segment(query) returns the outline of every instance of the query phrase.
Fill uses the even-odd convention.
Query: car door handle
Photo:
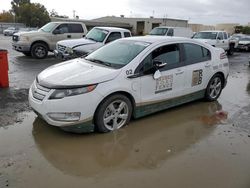
[[[71,38],[71,35],[67,35],[67,38]]]
[[[179,71],[174,74],[179,75],[180,75],[184,73],[184,71]]]

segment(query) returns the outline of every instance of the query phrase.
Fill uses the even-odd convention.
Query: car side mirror
[[[158,60],[153,60],[153,65],[158,69],[162,68],[168,64],[163,62],[162,62]]]
[[[153,76],[153,77],[155,80],[160,78],[162,76],[160,71],[159,70],[155,71],[154,75]]]
[[[53,32],[53,34],[57,35],[58,34],[63,34],[64,32],[63,31],[59,29],[55,29]]]

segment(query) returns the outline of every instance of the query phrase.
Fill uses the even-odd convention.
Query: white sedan
[[[97,50],[86,57],[75,59],[52,66],[40,73],[32,85],[29,92],[29,102],[34,111],[49,124],[60,127],[64,130],[78,133],[91,131],[108,132],[122,127],[128,123],[132,117],[137,118],[178,105],[199,99],[204,98],[209,101],[215,101],[220,95],[222,90],[226,84],[229,71],[229,64],[226,54],[223,49],[215,48],[210,45],[190,39],[185,38],[169,37],[148,36],[146,37],[136,37],[120,39],[105,46]]]

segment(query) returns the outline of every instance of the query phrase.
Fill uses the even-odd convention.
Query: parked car
[[[49,51],[53,52],[54,49],[55,51],[56,44],[58,41],[66,39],[71,39],[84,37],[86,35],[87,31],[85,24],[84,24],[80,22],[50,22],[37,31],[33,31],[27,32],[22,33],[22,32],[14,34],[12,39],[13,39],[12,45],[14,50],[21,52],[25,55],[27,56],[31,56],[35,58],[41,59],[46,57]]]
[[[250,51],[250,36],[245,36],[239,39],[238,49],[240,50],[249,51]]]
[[[161,27],[156,27],[152,30],[151,31],[149,34],[149,35],[164,36],[171,36],[184,37],[191,38],[193,36],[193,32],[190,28],[180,27],[173,27],[163,26],[159,26]]]
[[[9,27],[3,31],[4,36],[11,36],[18,31],[18,29],[14,27]]]
[[[121,28],[111,27],[94,27],[93,29],[89,31],[85,38],[69,40],[63,40],[58,42],[56,46],[56,50],[54,52],[55,56],[60,59],[70,59],[79,57],[88,54],[108,43],[118,39],[121,38],[127,37],[131,37],[131,33],[129,30]]]
[[[224,31],[215,31],[211,30],[213,31],[205,31],[197,32],[192,38],[209,44],[215,47],[222,48],[230,55],[232,55],[234,50],[232,45],[230,49],[230,43],[228,35],[229,34]]]
[[[229,72],[229,64],[226,54],[222,48],[215,48],[205,43],[186,38],[144,36],[146,37],[132,37],[117,40],[98,49],[84,58],[78,58],[55,65],[48,68],[39,74],[32,85],[29,91],[29,102],[32,108],[42,118],[50,124],[72,132],[84,132],[97,130],[101,132],[108,132],[122,127],[127,124],[132,116],[136,118],[140,117],[165,109],[198,99],[205,98],[209,101],[215,101],[220,95],[222,90],[226,85]]]

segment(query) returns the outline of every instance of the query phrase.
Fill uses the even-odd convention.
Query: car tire
[[[43,58],[47,57],[48,53],[48,48],[46,44],[42,43],[35,43],[31,48],[31,53],[32,57],[39,59],[43,59]]]
[[[208,101],[213,101],[217,100],[217,99],[220,95],[222,91],[223,87],[223,79],[221,75],[219,74],[215,74],[210,80],[207,86],[205,95],[205,99]]]
[[[22,53],[26,56],[31,56],[31,52],[24,52]]]
[[[102,102],[99,106],[95,114],[95,127],[98,132],[106,133],[107,132],[113,131],[117,129],[119,129],[125,125],[129,122],[132,114],[132,106],[131,101],[125,96],[120,94],[116,94],[109,97]]]
[[[234,45],[232,44],[231,43],[228,51],[227,50],[228,55],[233,55],[234,53]]]

